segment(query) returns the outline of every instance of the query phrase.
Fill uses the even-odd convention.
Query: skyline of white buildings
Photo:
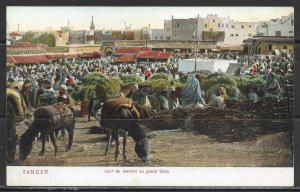
[[[267,21],[255,22],[241,22],[232,20],[228,17],[220,17],[215,14],[210,14],[203,18],[200,17],[187,19],[174,19],[172,15],[172,20],[164,20],[164,29],[152,29],[150,28],[146,30],[150,40],[170,40],[189,41],[193,41],[197,40],[204,41],[206,40],[203,32],[211,32],[211,34],[217,34],[217,32],[224,32],[224,36],[223,40],[217,37],[219,43],[228,44],[241,44],[245,39],[250,38],[254,36],[294,36],[294,13],[290,13],[289,15]],[[196,34],[197,38],[192,36]]]
[[[215,14],[209,14],[204,18],[197,16],[195,18],[183,19],[174,19],[173,17],[169,20],[164,20],[164,29],[154,29],[148,26],[138,30],[131,30],[131,24],[125,24],[125,28],[120,32],[123,33],[130,31],[141,31],[141,34],[146,36],[148,40],[167,41],[216,41],[220,44],[242,44],[243,40],[256,36],[294,36],[294,14],[293,12],[288,15],[276,19],[272,19],[268,21],[252,22],[242,22],[231,20],[230,17],[220,17]],[[95,36],[95,26],[92,19],[92,29],[90,28],[85,35],[88,44],[95,44],[93,43]],[[62,27],[61,34],[58,36],[62,36],[66,33],[74,32],[83,30],[72,30],[68,22],[68,27]],[[117,31],[115,30],[103,30],[104,35],[113,35],[112,31]],[[7,25],[7,34],[11,33],[8,28],[8,22]],[[97,28],[101,28],[101,26],[97,26]],[[20,32],[18,33],[22,34],[25,32]],[[57,30],[52,32],[57,33]]]

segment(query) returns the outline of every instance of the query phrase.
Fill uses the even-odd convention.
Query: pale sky
[[[45,31],[49,26],[54,30],[60,30],[60,26],[67,26],[68,22],[69,21],[74,30],[88,30],[91,22],[91,17],[94,16],[94,22],[96,30],[108,29],[115,29],[122,30],[125,26],[125,21],[127,25],[131,24],[132,29],[139,29],[146,26],[151,25],[151,28],[159,29],[163,29],[164,20],[170,20],[172,15],[173,15],[175,19],[194,18],[199,14],[200,17],[205,17],[209,14],[216,14],[222,17],[230,17],[230,19],[238,21],[261,21],[273,19],[288,15],[295,10],[293,7],[116,7],[65,7],[43,7],[9,6],[7,9],[7,23],[10,31],[16,31],[19,23],[20,25],[20,31],[37,30]]]

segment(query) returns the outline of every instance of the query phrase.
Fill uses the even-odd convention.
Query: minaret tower
[[[89,32],[87,36],[87,40],[89,45],[94,45],[95,43],[95,26],[93,20],[93,15],[92,18],[90,29]]]

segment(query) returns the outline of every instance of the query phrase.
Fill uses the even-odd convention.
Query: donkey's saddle
[[[120,108],[125,108],[129,109],[132,113],[133,117],[136,119],[140,119],[141,116],[135,103],[131,99],[124,97],[120,97],[122,98],[112,99],[111,99],[105,102],[102,107],[102,111],[101,118],[108,119],[112,118]]]

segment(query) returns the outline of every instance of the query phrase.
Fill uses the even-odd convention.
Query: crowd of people
[[[50,80],[53,85],[58,72],[62,74],[64,78],[71,77],[77,84],[81,82],[83,77],[93,72],[100,72],[106,75],[120,77],[127,74],[132,74],[137,75],[144,79],[151,77],[152,73],[160,72],[169,73],[173,72],[177,68],[177,64],[175,63],[168,64],[164,62],[145,62],[125,64],[112,64],[110,60],[106,59],[76,59],[72,60],[67,60],[59,62],[54,62],[50,64],[38,64],[18,66],[9,67],[7,71],[7,81],[11,81],[18,82],[21,84],[27,79],[33,80],[44,79]]]
[[[57,102],[62,102],[68,105],[74,105],[74,101],[68,92],[69,88],[81,83],[82,79],[87,75],[93,72],[98,72],[110,76],[121,77],[124,75],[133,74],[140,77],[141,79],[146,80],[156,73],[162,72],[173,76],[177,80],[182,73],[178,72],[178,58],[173,58],[171,63],[159,62],[144,62],[125,64],[113,64],[111,56],[107,58],[62,60],[56,61],[49,64],[38,64],[8,67],[6,75],[7,79],[7,86],[19,90],[23,96],[26,104],[31,108],[35,108],[42,105],[50,105]],[[230,55],[223,54],[217,58],[237,59],[239,63],[244,64],[234,72],[236,76],[254,75],[258,74],[265,75],[266,80],[265,89],[265,96],[279,99],[281,92],[280,85],[278,81],[278,77],[294,73],[294,65],[293,58],[269,56],[263,57],[259,55],[246,56]],[[203,94],[199,81],[193,74],[188,74],[187,84],[182,88],[182,96],[180,102],[182,106],[196,104],[201,106],[205,105],[209,106],[214,105],[220,108],[224,107],[224,99],[226,95],[225,87],[221,87],[217,92],[212,94],[207,104],[203,101]],[[83,116],[88,114],[87,109],[89,105],[89,97],[85,97],[81,102],[82,114]],[[255,90],[250,89],[248,95],[254,102],[257,98]],[[175,108],[179,106],[179,102],[178,98],[173,99],[173,106],[164,107],[167,109]],[[166,106],[167,95],[161,101],[165,103],[161,106]],[[37,94],[39,97],[35,97]]]
[[[18,90],[22,95],[26,103],[29,108],[35,108],[42,105],[50,105],[57,102],[62,102],[69,105],[73,105],[74,101],[68,92],[71,88],[81,83],[84,77],[89,74],[94,72],[98,72],[108,76],[121,77],[130,74],[138,76],[143,80],[147,80],[149,78],[155,73],[162,72],[170,74],[176,70],[177,65],[174,63],[169,64],[162,62],[144,62],[129,64],[113,64],[112,62],[113,58],[107,57],[108,58],[86,59],[79,59],[55,61],[49,64],[38,64],[8,67],[6,72],[7,84],[8,87]],[[93,98],[88,96],[82,100],[82,115],[86,114],[85,106],[89,106],[86,100]]]

